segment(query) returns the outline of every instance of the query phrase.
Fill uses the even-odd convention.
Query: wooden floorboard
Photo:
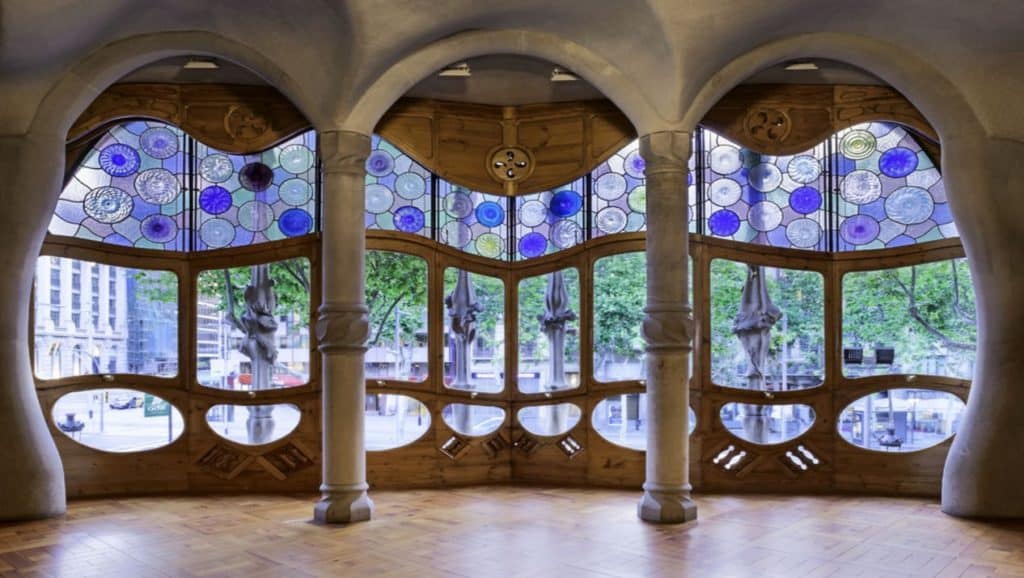
[[[861,497],[697,496],[700,521],[686,526],[659,526],[642,523],[634,516],[638,492],[610,490],[485,486],[444,490],[373,492],[378,511],[373,522],[328,528],[310,523],[314,496],[228,496],[136,498],[73,501],[62,519],[0,525],[0,576],[245,578],[328,576],[486,578],[642,577],[647,576],[863,577],[935,576],[939,577],[1024,576],[1024,522],[996,523],[963,520],[942,515],[937,503],[928,500]]]

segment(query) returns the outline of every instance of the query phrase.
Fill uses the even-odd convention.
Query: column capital
[[[691,133],[680,131],[662,131],[647,134],[640,137],[640,153],[645,162],[645,173],[648,177],[661,173],[685,173],[688,169],[688,164],[691,151]]]
[[[365,351],[369,333],[368,307],[360,303],[324,303],[318,310],[319,315],[315,327],[318,343],[319,352],[326,354],[345,351]]]
[[[691,351],[692,347],[694,321],[691,307],[687,304],[651,304],[644,308],[645,316],[642,323],[641,332],[646,343],[646,351],[673,350]]]
[[[365,175],[365,163],[371,149],[371,141],[370,136],[357,132],[342,130],[320,132],[319,139],[319,150],[324,174],[339,173],[360,176]]]

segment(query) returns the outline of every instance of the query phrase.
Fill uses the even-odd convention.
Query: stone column
[[[365,163],[370,151],[370,136],[346,131],[331,131],[320,134],[323,175],[322,245],[323,295],[316,331],[322,357],[323,421],[323,478],[321,488],[322,497],[314,512],[315,520],[322,523],[345,523],[370,520],[374,505],[368,496],[365,471],[364,424],[365,393],[364,358],[369,331],[368,311],[364,301],[364,201]]]
[[[30,296],[36,261],[60,189],[64,165],[64,137],[56,135],[24,136],[0,136],[0,174],[6,176],[0,182],[0,195],[4,200],[4,210],[0,216],[0,270],[5,271],[0,286],[0,413],[0,421],[3,425],[3,441],[0,445],[0,462],[3,472],[0,476],[0,521],[38,518],[62,514],[65,510],[65,485],[61,461],[37,397],[29,357],[30,338],[28,321]]]
[[[690,496],[688,427],[689,387],[689,358],[694,325],[691,307],[688,302],[688,225],[687,168],[691,142],[690,134],[683,132],[657,132],[640,137],[640,152],[646,164],[647,208],[647,304],[642,329],[646,343],[647,413],[646,481],[643,486],[644,494],[638,506],[638,516],[645,521],[663,523],[678,523],[696,520],[697,508]]]
[[[943,474],[941,499],[943,512],[959,516],[994,518],[1024,518],[1024,389],[1020,383],[1024,370],[1021,348],[1024,343],[1024,300],[1021,296],[1024,279],[1020,250],[1024,234],[1024,175],[1019,164],[1024,155],[1024,143],[1003,138],[969,137],[952,134],[942,134],[943,177],[971,271],[974,288],[978,329],[978,354],[966,410],[947,457]]]

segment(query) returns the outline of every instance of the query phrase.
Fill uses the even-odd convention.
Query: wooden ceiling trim
[[[399,100],[377,125],[376,132],[443,179],[471,189],[492,194],[521,195],[553,189],[580,178],[637,137],[629,120],[609,101],[601,100],[505,107],[407,98]],[[936,131],[910,101],[892,88],[875,86],[787,85],[740,85],[728,93],[708,113],[701,124],[746,148],[773,155],[795,154],[809,149],[841,130],[866,121],[891,121],[907,126],[918,136],[927,154],[938,164],[941,156]],[[81,158],[91,140],[115,122],[131,118],[151,118],[174,124],[208,145],[234,154],[261,151],[311,127],[307,119],[280,93],[269,87],[230,85],[120,84],[111,86],[87,108],[69,132],[68,161]],[[502,181],[490,168],[494,152],[514,145],[526,150],[533,165],[513,181]]]

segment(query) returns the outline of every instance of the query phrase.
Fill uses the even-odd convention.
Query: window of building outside
[[[126,268],[65,258],[59,259],[43,255],[37,259],[35,314],[34,351],[47,353],[36,357],[36,376],[42,379],[55,379],[80,375],[117,373],[172,377],[178,374],[178,280],[174,272]],[[76,320],[72,315],[52,315],[52,311],[62,312],[61,299],[67,299],[74,305],[74,296],[61,292],[59,288],[73,285],[74,270],[92,269],[100,282],[91,285],[100,292],[92,301],[97,313]],[[50,282],[50,290],[41,287],[41,281]],[[113,297],[102,293],[114,291]],[[112,304],[113,310],[103,311]],[[53,281],[59,282],[55,291]]]

